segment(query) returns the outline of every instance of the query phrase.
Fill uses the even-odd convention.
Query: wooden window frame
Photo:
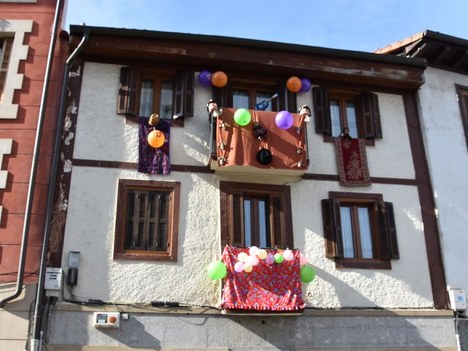
[[[326,253],[326,257],[335,259],[336,268],[390,269],[391,269],[391,259],[399,259],[399,254],[396,231],[396,228],[392,204],[384,201],[381,194],[368,194],[352,193],[330,192],[328,199],[322,200],[322,208]],[[355,251],[355,257],[349,258],[344,257],[342,238],[340,210],[342,205],[351,206],[365,205],[371,208],[370,217],[372,234],[373,254],[373,258],[362,258],[358,248],[359,233],[353,232],[353,240]]]
[[[269,237],[271,247],[278,248],[294,248],[292,225],[291,200],[289,186],[229,182],[221,181],[220,186],[221,231],[221,239],[222,247],[229,245],[243,247],[245,242],[243,228],[243,218],[236,218],[235,201],[235,197],[239,196],[241,202],[244,196],[255,198],[267,198],[269,207]],[[252,245],[257,244],[253,240]]]
[[[343,116],[346,115],[346,107],[343,102],[353,100],[356,110],[356,116],[358,128],[358,137],[366,140],[366,145],[375,145],[375,139],[383,137],[382,132],[378,99],[377,95],[366,91],[362,92],[349,90],[337,89],[330,89],[321,86],[319,87],[313,87],[312,92],[313,96],[316,132],[322,134],[325,142],[333,142],[332,130],[330,106],[330,100],[340,100],[340,116],[342,120],[342,129],[347,125],[347,120],[343,122]]]
[[[120,179],[118,185],[118,198],[116,214],[115,243],[114,241],[114,259],[142,260],[161,261],[169,261],[173,262],[177,261],[178,231],[180,196],[180,182],[167,182]],[[140,191],[150,191],[163,192],[169,194],[169,205],[167,227],[167,243],[165,251],[157,251],[133,250],[125,247],[125,243],[127,234],[126,230],[128,221],[128,215],[130,192],[135,190]]]
[[[462,121],[465,137],[466,144],[468,150],[468,87],[456,84],[456,88],[460,109]]]
[[[361,116],[358,110],[359,103],[358,100],[359,94],[355,93],[336,91],[330,91],[330,95],[329,97],[330,105],[332,100],[338,101],[339,110],[340,116],[341,132],[344,128],[349,128],[348,118],[347,113],[347,105],[346,107],[347,102],[353,102],[354,104],[357,122],[358,134],[360,133],[360,125],[359,127]],[[358,137],[362,137],[359,134]]]
[[[144,80],[149,80],[153,81],[153,96],[152,103],[153,109],[152,113],[159,113],[161,102],[161,87],[163,81],[172,81],[172,89],[173,99],[174,101],[175,87],[175,72],[162,71],[148,70],[141,70],[138,72],[137,85],[137,99],[138,111],[141,109],[140,104],[141,100],[141,96],[142,84]],[[174,114],[174,106],[171,115],[171,119]],[[143,116],[146,117],[151,117],[149,116]]]
[[[297,113],[297,93],[290,92],[286,87],[287,76],[276,80],[270,77],[266,78],[262,76],[255,77],[237,76],[228,73],[229,79],[226,85],[222,88],[220,88],[213,86],[212,91],[212,95],[219,107],[233,107],[233,91],[234,89],[264,92],[270,91],[279,94],[277,98],[271,102],[273,111],[277,111],[286,110],[293,113]],[[254,109],[255,105],[254,101],[255,99],[251,93],[249,93],[251,109]]]
[[[141,83],[145,78],[149,78],[160,82],[160,81],[169,79],[173,80],[173,88],[172,115],[178,117],[171,120],[173,126],[184,126],[184,117],[193,117],[194,113],[194,72],[189,70],[161,69],[154,69],[131,66],[121,66],[119,88],[117,98],[117,106],[116,111],[117,115],[124,115],[127,119],[137,121],[139,111]],[[155,88],[153,100],[153,106],[155,114],[159,109],[160,90]]]
[[[249,109],[255,109],[256,102],[256,98],[258,93],[265,93],[271,96],[276,92],[277,88],[275,84],[262,83],[246,81],[234,81],[232,84],[232,95],[235,90],[246,91],[248,92],[249,100]],[[279,111],[278,108],[279,104],[277,99],[275,99],[270,102],[270,106],[272,107],[272,111]],[[234,94],[232,98],[234,100]]]

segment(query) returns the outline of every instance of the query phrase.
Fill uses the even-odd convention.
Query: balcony
[[[210,168],[217,173],[226,175],[235,174],[279,176],[297,178],[304,174],[308,167],[307,126],[303,116],[296,114],[291,114],[285,111],[279,112],[225,108],[218,117],[212,119],[212,142]],[[240,120],[241,112],[245,118]]]

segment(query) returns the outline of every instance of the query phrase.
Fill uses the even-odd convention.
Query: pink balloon
[[[252,265],[252,266],[256,266],[259,262],[259,260],[257,256],[252,255],[247,259],[246,263]]]
[[[250,246],[249,253],[251,255],[257,255],[259,251],[259,248],[256,246],[252,246],[251,248]]]
[[[234,266],[234,270],[239,273],[243,271],[244,269],[244,263],[242,262],[237,262]]]
[[[301,252],[300,257],[300,265],[302,266],[306,264],[307,263],[307,259]]]
[[[283,252],[283,256],[286,261],[291,261],[294,257],[294,255],[292,251],[288,249]]]
[[[266,258],[265,260],[267,264],[272,265],[274,262],[274,256],[271,254],[269,254]]]

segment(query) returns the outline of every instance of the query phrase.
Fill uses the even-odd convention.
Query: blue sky
[[[468,0],[282,0],[239,0],[235,1],[189,0],[69,0],[66,21],[66,30],[72,24],[121,28],[140,29],[254,39],[358,51],[372,51],[425,30],[430,30],[462,38],[468,40]]]

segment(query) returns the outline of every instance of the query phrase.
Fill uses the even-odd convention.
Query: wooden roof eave
[[[240,72],[247,74],[250,72],[274,75],[295,75],[311,78],[319,82],[342,82],[385,90],[392,89],[414,90],[423,84],[423,74],[425,67],[425,61],[420,59],[407,59],[394,56],[300,46],[259,41],[246,41],[234,39],[232,41],[220,40],[216,41],[207,36],[205,40],[196,36],[197,40],[191,40],[193,36],[177,34],[175,38],[124,35],[119,33],[113,34],[95,33],[91,32],[88,42],[81,52],[82,57],[88,60],[126,64],[150,64],[160,63],[189,65],[195,69],[215,69]],[[78,45],[82,36],[71,33],[71,51]]]

